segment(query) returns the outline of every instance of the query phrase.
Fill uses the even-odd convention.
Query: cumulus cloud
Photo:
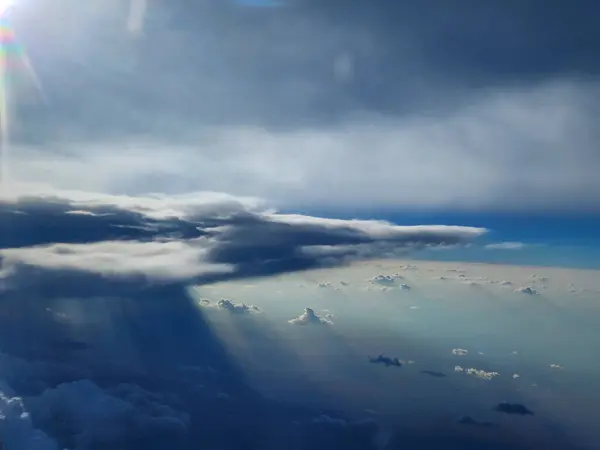
[[[381,274],[375,276],[368,281],[373,284],[377,284],[385,286],[392,286],[396,283],[397,279],[395,276]]]
[[[488,381],[493,379],[499,375],[499,373],[495,371],[486,371],[482,369],[470,368],[465,368],[461,366],[457,365],[454,369],[455,372],[463,373],[467,375],[473,376],[481,379],[488,380]]]
[[[309,308],[305,308],[304,312],[299,316],[288,321],[290,324],[299,325],[331,325],[334,323],[327,318],[317,315],[313,309]]]
[[[468,354],[469,353],[468,350],[460,348],[454,348],[453,350],[452,348],[452,353],[457,356],[464,356]]]
[[[221,309],[228,311],[233,314],[245,314],[254,312],[258,312],[262,311],[255,305],[247,305],[243,303],[234,303],[230,300],[222,298],[217,302],[216,306]]]
[[[516,291],[527,295],[533,295],[531,296],[539,295],[539,294],[536,289],[530,286],[525,286],[527,287],[522,287],[517,289]]]

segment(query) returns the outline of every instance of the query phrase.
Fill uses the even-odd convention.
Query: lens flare
[[[18,42],[14,31],[7,18],[7,13],[12,5],[12,2],[3,2],[0,0],[0,188],[8,190],[9,178],[10,138],[10,76],[14,68],[24,68],[40,95],[42,100],[47,104],[47,100],[38,76],[28,55],[23,46]]]
[[[14,45],[14,34],[4,18],[0,16],[0,184],[4,189],[9,185],[8,180],[9,136],[8,99],[8,84],[7,79],[9,55],[10,51],[18,50]],[[7,12],[5,6],[1,14]]]

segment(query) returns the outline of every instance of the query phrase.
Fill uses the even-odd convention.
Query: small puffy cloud
[[[469,353],[468,350],[460,348],[454,348],[453,350],[452,348],[452,353],[457,356],[464,356],[468,354]]]
[[[234,303],[230,300],[223,298],[217,302],[216,307],[224,310],[228,311],[233,314],[244,314],[256,312],[260,312],[262,310],[255,305],[247,305],[243,303]]]
[[[295,318],[288,321],[290,324],[299,325],[310,325],[314,324],[319,325],[331,325],[333,324],[330,320],[325,317],[322,317],[316,314],[314,310],[310,308],[305,308],[304,312],[299,316]]]
[[[557,364],[553,364],[555,363],[551,364],[550,363],[549,367],[555,369],[562,369],[563,367],[561,365]]]
[[[489,372],[481,369],[471,368],[465,368],[461,366],[457,365],[454,369],[455,372],[463,373],[472,376],[489,381],[498,376],[499,376],[499,372],[491,371]]]
[[[531,295],[536,296],[534,295],[539,295],[537,291],[537,290],[532,287],[528,286],[524,287],[522,287],[517,289],[516,292],[519,292],[527,295]]]
[[[370,283],[375,284],[386,286],[393,286],[396,282],[396,278],[393,276],[380,274],[368,280]]]
[[[514,379],[516,379],[520,378],[520,375],[515,373],[515,374],[512,375],[513,380]]]
[[[504,242],[488,244],[484,246],[485,249],[490,250],[520,250],[526,247],[526,244],[525,244],[521,242],[512,242],[508,241],[510,242]]]
[[[399,286],[399,288],[402,290],[406,290],[404,291],[410,290],[412,289],[410,285],[404,283]]]
[[[209,299],[202,298],[198,300],[199,305],[202,306],[206,307],[210,306],[211,303]]]
[[[318,282],[317,285],[320,288],[330,288],[332,287],[332,283],[328,281],[320,281],[322,282]]]
[[[219,299],[216,303],[212,303],[209,299],[203,298],[199,298],[197,302],[199,306],[207,308],[219,309],[225,311],[227,311],[232,314],[239,314],[237,315],[252,313],[258,313],[263,311],[257,306],[255,305],[248,305],[242,302],[240,303],[236,303],[228,299],[224,298]],[[193,297],[195,294],[194,288],[189,288],[188,293],[189,291]]]
[[[534,412],[530,410],[522,404],[517,403],[501,402],[493,408],[495,411],[513,415],[534,415]]]

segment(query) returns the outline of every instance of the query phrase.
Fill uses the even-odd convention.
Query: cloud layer
[[[296,0],[281,8],[250,8],[217,0],[178,4],[91,0],[84,5],[72,0],[42,0],[15,8],[15,26],[27,45],[51,104],[50,109],[25,79],[13,97],[16,112],[11,118],[13,147],[8,161],[13,180],[47,183],[63,188],[119,193],[218,191],[259,196],[284,207],[366,209],[381,207],[515,210],[599,210],[596,143],[600,137],[596,121],[600,97],[598,54],[600,38],[594,19],[600,12],[594,1],[582,0],[564,10],[540,0],[528,2],[527,15],[516,1],[494,5],[470,1],[432,12],[431,1],[409,6],[388,0],[372,2]],[[72,92],[85,92],[84,100]]]
[[[10,280],[17,271],[32,273],[37,270],[85,273],[117,280],[131,279],[165,283],[174,282],[198,283],[247,276],[268,274],[342,264],[357,259],[398,255],[417,248],[467,243],[485,233],[486,229],[454,226],[400,226],[381,221],[339,220],[299,215],[280,214],[266,208],[258,200],[208,193],[179,197],[157,196],[135,197],[115,196],[66,191],[58,191],[53,194],[9,198],[0,203],[0,209],[5,227],[0,254],[6,279]]]

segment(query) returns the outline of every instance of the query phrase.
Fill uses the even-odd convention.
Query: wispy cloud
[[[526,244],[525,244],[521,242],[514,242],[508,241],[510,242],[504,242],[489,244],[485,245],[485,249],[492,250],[520,250],[526,247]]]

